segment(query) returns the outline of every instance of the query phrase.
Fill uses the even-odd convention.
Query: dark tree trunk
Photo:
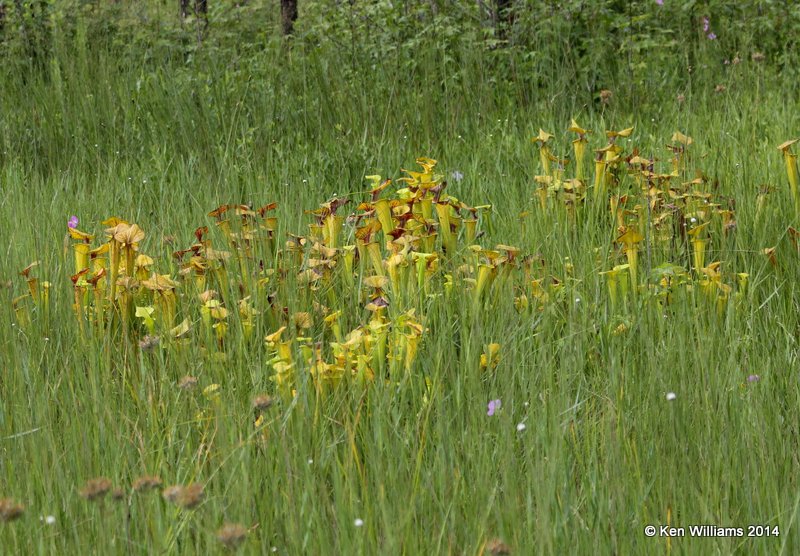
[[[195,16],[203,20],[203,26],[206,27],[208,26],[208,0],[195,0]]]
[[[189,15],[193,15],[196,19],[196,25],[198,36],[198,42],[202,41],[203,32],[208,28],[208,0],[180,0],[180,8],[181,24]]]
[[[496,9],[495,20],[497,35],[500,40],[505,40],[512,23],[513,14],[512,9],[512,4],[513,0],[496,0]]]
[[[291,35],[293,31],[293,26],[298,16],[297,4],[297,0],[281,0],[281,14],[282,30],[284,35]]]

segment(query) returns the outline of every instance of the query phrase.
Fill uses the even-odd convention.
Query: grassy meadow
[[[793,197],[781,144],[800,135],[797,87],[767,58],[705,49],[642,71],[630,65],[582,80],[543,65],[534,77],[497,50],[431,39],[417,44],[412,65],[400,53],[371,58],[359,43],[321,39],[299,21],[299,35],[288,42],[258,29],[245,12],[246,43],[211,27],[204,45],[193,44],[193,33],[167,18],[158,42],[152,29],[127,46],[103,39],[93,44],[91,25],[55,37],[45,59],[9,62],[0,72],[0,552],[6,554],[203,554],[796,554],[800,549],[798,337],[800,333],[800,202]],[[742,527],[745,537],[692,538],[689,525]],[[645,536],[647,525],[686,527],[686,537]],[[767,526],[770,536],[747,537],[748,525]],[[587,133],[569,131],[573,118]]]

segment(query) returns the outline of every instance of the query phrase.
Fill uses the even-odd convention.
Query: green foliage
[[[477,554],[499,537],[517,554],[666,553],[667,539],[643,537],[645,524],[779,525],[780,538],[672,538],[672,553],[794,554],[800,550],[798,499],[790,478],[798,475],[799,258],[788,226],[799,227],[778,143],[798,135],[800,116],[795,105],[797,7],[783,2],[536,2],[518,3],[502,40],[488,8],[474,2],[302,2],[294,38],[280,38],[276,4],[210,5],[210,26],[199,42],[196,21],[179,22],[176,5],[150,3],[53,3],[24,15],[29,38],[21,36],[20,17],[8,3],[0,73],[0,496],[26,506],[18,520],[0,524],[0,550],[5,553],[199,554],[223,550],[215,534],[226,521],[249,528],[242,553],[327,554]],[[115,213],[148,231],[143,249],[176,275],[172,251],[191,244],[209,209],[224,203],[262,204],[278,200],[279,240],[309,223],[303,212],[334,196],[364,198],[366,174],[397,178],[421,154],[431,155],[457,198],[494,205],[482,244],[509,243],[549,263],[541,272],[562,279],[545,313],[519,312],[509,291],[477,318],[471,304],[421,300],[432,330],[417,351],[413,380],[400,387],[377,380],[372,389],[345,387],[322,403],[309,383],[298,385],[299,397],[261,409],[270,434],[256,427],[255,396],[275,395],[264,328],[254,332],[252,349],[235,350],[224,364],[193,352],[177,357],[166,349],[118,349],[102,335],[81,337],[71,305],[73,261],[64,226],[71,214],[90,224]],[[736,205],[736,228],[706,246],[706,261],[721,260],[738,305],[722,314],[687,297],[666,313],[636,301],[617,311],[607,305],[606,258],[617,232],[605,209],[573,223],[560,212],[537,212],[535,175],[541,173],[534,137],[541,126],[556,136],[548,146],[561,158],[572,152],[566,127],[572,116],[592,130],[591,146],[603,144],[603,131],[636,125],[632,145],[668,169],[665,142],[676,129],[695,138],[690,152],[715,197]],[[155,473],[166,485],[202,483],[206,497],[194,510],[131,491],[135,479]],[[13,301],[28,291],[20,271],[36,258],[38,277],[51,283],[48,318],[32,306],[28,328],[19,326]],[[639,253],[642,280],[686,279],[692,258],[680,244],[667,253]],[[93,502],[80,495],[89,479],[103,476],[126,491],[124,501]],[[503,345],[495,372],[480,371],[480,358],[494,342]],[[311,302],[312,294],[298,286],[287,305]],[[733,270],[750,274],[746,288],[729,276]],[[180,388],[184,374],[198,378],[196,388]],[[486,403],[497,398],[503,407],[489,418]],[[701,22],[706,15],[717,39],[708,39]],[[763,250],[775,246],[776,266]]]
[[[567,0],[559,2],[516,0],[505,17],[496,13],[492,2],[389,1],[385,0],[346,2],[320,0],[303,2],[294,41],[327,52],[336,52],[346,63],[339,70],[359,73],[390,65],[408,73],[431,61],[419,58],[421,52],[433,49],[450,68],[448,75],[459,72],[464,54],[478,49],[493,66],[492,77],[522,82],[536,90],[570,84],[592,91],[614,85],[620,79],[640,85],[660,80],[688,79],[684,70],[702,63],[717,67],[726,59],[762,54],[780,70],[794,74],[798,47],[796,37],[800,28],[800,6],[774,0],[756,0],[744,2],[681,0],[665,0],[661,6],[653,0]],[[26,59],[47,59],[53,44],[76,37],[94,47],[109,47],[118,55],[162,61],[177,56],[190,57],[201,42],[227,56],[248,57],[276,38],[277,6],[261,1],[210,5],[210,29],[202,33],[197,18],[179,22],[177,4],[118,2],[104,4],[79,0],[25,1],[23,14],[7,5],[6,24],[0,36],[4,52]],[[709,40],[703,24],[706,17],[716,38]]]

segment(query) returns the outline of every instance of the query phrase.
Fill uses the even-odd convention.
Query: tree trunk
[[[506,40],[508,32],[512,24],[512,20],[513,14],[511,9],[512,7],[512,0],[496,0],[496,11],[495,20],[497,37],[502,40]]]
[[[201,42],[203,33],[208,28],[208,0],[180,0],[180,16],[182,26],[187,16],[192,15],[195,17],[198,36],[198,42]]]
[[[293,26],[298,16],[297,4],[297,0],[281,0],[281,12],[282,30],[284,35],[291,35],[293,31]]]
[[[208,26],[208,4],[207,0],[195,0],[195,14],[198,18],[203,20],[203,24],[204,28]]]

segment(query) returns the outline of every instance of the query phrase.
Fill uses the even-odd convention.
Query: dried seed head
[[[80,492],[80,496],[90,501],[98,500],[105,496],[112,488],[112,483],[108,478],[100,477],[88,481]]]
[[[269,408],[274,402],[273,398],[269,396],[265,395],[260,395],[253,398],[252,405],[255,411],[258,412],[263,411]]]
[[[721,93],[726,91],[727,89],[728,88],[724,85],[720,84],[716,86],[714,90],[715,93]]]
[[[200,504],[204,498],[204,488],[202,484],[198,483],[193,483],[183,488],[178,497],[177,503],[184,508],[189,509],[193,508]]]
[[[753,52],[751,56],[752,61],[758,63],[762,62],[766,59],[766,55],[761,52]]]
[[[609,104],[613,96],[613,92],[612,91],[607,89],[602,89],[599,94],[600,100],[602,104],[607,105]]]
[[[0,499],[0,521],[5,522],[10,522],[20,517],[24,512],[25,507],[12,499],[8,498],[6,499]]]
[[[511,555],[511,548],[507,545],[500,539],[493,539],[488,541],[486,545],[486,551],[493,556],[507,555]]]
[[[158,345],[160,340],[158,336],[145,335],[139,342],[139,348],[143,351],[150,351]]]
[[[162,493],[163,498],[169,502],[173,503],[177,503],[183,491],[184,487],[181,485],[174,485],[172,486],[166,487]]]
[[[149,490],[153,490],[158,488],[163,484],[160,478],[156,476],[143,476],[134,481],[133,486],[133,490],[136,492],[141,492]]]
[[[198,382],[198,378],[191,376],[187,375],[182,377],[179,382],[178,387],[184,390],[189,390],[195,387]]]
[[[216,534],[218,540],[229,549],[234,549],[238,547],[246,537],[248,530],[243,526],[239,524],[232,524],[228,523],[218,530]]]

